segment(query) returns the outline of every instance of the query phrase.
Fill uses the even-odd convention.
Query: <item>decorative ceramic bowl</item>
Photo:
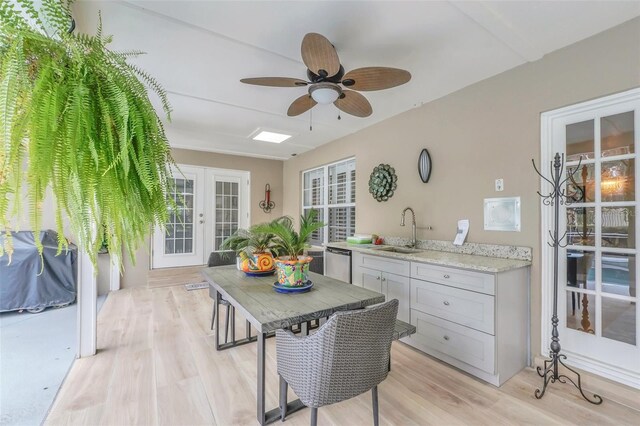
[[[272,255],[267,253],[256,253],[250,258],[245,259],[242,263],[242,270],[249,275],[264,274],[273,272],[275,268],[275,263],[274,259]]]
[[[308,278],[309,264],[313,259],[311,256],[303,257],[299,257],[298,260],[293,261],[287,256],[277,258],[275,262],[278,276],[278,282],[281,286],[290,287],[298,287],[306,285],[310,282]]]

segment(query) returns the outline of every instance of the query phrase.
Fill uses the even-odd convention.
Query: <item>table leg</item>
[[[257,399],[257,419],[260,425],[264,426],[266,424],[265,407],[265,352],[266,334],[259,331],[257,338],[257,391],[256,395]]]
[[[230,305],[229,308],[231,311],[231,339],[234,344],[236,342],[235,333],[236,329],[235,324],[235,316],[236,318],[235,311],[235,307],[232,305]]]
[[[215,320],[215,342],[216,350],[220,350],[219,331],[220,306],[220,293],[216,291],[215,296],[215,309],[218,315],[216,315]]]

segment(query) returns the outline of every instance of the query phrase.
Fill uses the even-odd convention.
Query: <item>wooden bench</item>
[[[405,322],[397,319],[395,323],[394,333],[393,336],[393,340],[398,340],[404,337],[408,337],[416,332],[416,328],[415,326]]]

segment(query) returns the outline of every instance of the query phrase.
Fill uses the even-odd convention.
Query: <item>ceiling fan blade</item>
[[[334,102],[334,105],[342,111],[349,114],[359,117],[369,117],[372,113],[372,108],[368,100],[361,94],[357,92],[349,90],[343,90],[343,95]]]
[[[255,85],[275,87],[300,87],[305,86],[308,84],[306,81],[294,78],[278,77],[262,77],[258,78],[247,78],[239,80],[243,83]]]
[[[380,67],[366,67],[353,70],[349,72],[343,77],[342,84],[351,89],[361,91],[371,91],[387,89],[407,83],[411,79],[411,75],[408,71],[396,68]]]
[[[315,74],[322,76],[322,70],[326,71],[326,76],[332,76],[338,73],[340,69],[340,60],[334,47],[328,39],[321,35],[316,33],[307,33],[303,39],[301,49],[302,58],[307,68]]]
[[[301,96],[295,100],[293,102],[290,106],[287,112],[287,116],[296,116],[302,114],[313,107],[318,103],[308,94],[304,94],[306,95]]]

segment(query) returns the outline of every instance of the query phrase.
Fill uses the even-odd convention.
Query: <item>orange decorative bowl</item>
[[[257,253],[252,256],[242,261],[242,271],[248,274],[264,274],[268,273],[273,272],[275,268],[275,264],[274,259],[272,255],[268,253]]]

